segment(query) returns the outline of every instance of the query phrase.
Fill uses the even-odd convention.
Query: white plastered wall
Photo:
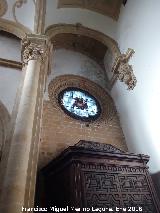
[[[34,0],[27,0],[25,4],[24,2],[20,8],[17,8],[16,6],[15,13],[16,17],[18,22],[23,25],[27,27],[31,30],[34,30],[34,21],[35,11],[35,7]],[[8,9],[4,16],[2,18],[12,21],[16,22],[15,21],[13,14],[13,6],[16,1],[14,0],[7,0],[8,5]]]
[[[104,72],[100,66],[93,60],[85,55],[71,50],[62,49],[58,49],[54,51],[52,60],[53,62],[51,72],[47,80],[47,87],[51,80],[58,76],[70,74],[77,75],[84,77],[98,84],[107,90],[107,86],[106,82],[107,82],[104,75]],[[45,98],[48,99],[48,94],[46,91]]]
[[[11,114],[13,109],[16,97],[17,91],[19,87],[21,78],[22,78],[22,71],[21,71],[14,69],[3,67],[0,66],[0,99],[2,102],[6,107],[10,114]]]
[[[10,38],[4,34],[1,34],[0,32],[0,58],[3,58],[17,61],[21,61],[21,44],[19,39],[13,38],[12,37]]]
[[[121,52],[125,52],[128,47],[132,48],[136,51],[130,62],[132,64],[134,72],[137,78],[137,85],[133,91],[127,91],[127,86],[122,83],[117,82],[112,91],[112,95],[116,103],[117,108],[120,114],[121,123],[125,136],[128,147],[131,152],[142,153],[150,155],[150,161],[149,166],[152,173],[160,171],[160,95],[160,50],[159,52],[160,44],[160,14],[159,10],[160,6],[160,0],[149,1],[151,0],[128,0],[126,6],[121,8],[121,12],[118,24],[118,31],[117,33],[118,41]]]
[[[11,114],[14,106],[15,101],[18,88],[19,88],[20,82],[22,78],[22,71],[20,70],[0,66],[0,99],[7,109],[10,114]],[[9,59],[11,60],[20,61],[20,55],[21,55],[20,51],[21,49],[20,44],[20,40],[14,38],[10,38],[3,35],[0,35],[0,58]]]

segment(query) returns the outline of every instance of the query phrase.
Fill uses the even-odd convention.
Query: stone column
[[[34,191],[36,174],[36,170],[38,155],[38,149],[40,122],[41,112],[42,107],[43,91],[45,82],[46,68],[48,62],[47,57],[48,49],[49,45],[46,36],[32,35],[28,35],[22,42],[22,58],[24,66],[26,66],[26,72],[20,101],[17,116],[13,135],[12,139],[11,144],[7,166],[3,185],[3,189],[0,202],[1,204],[0,208],[0,212],[7,213],[20,213],[23,207],[29,208],[33,207]]]

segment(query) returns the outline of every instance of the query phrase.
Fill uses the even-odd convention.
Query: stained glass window
[[[59,94],[59,102],[63,110],[68,114],[73,117],[77,119],[80,119],[84,121],[88,121],[97,119],[99,117],[101,110],[100,105],[96,99],[97,98],[95,98],[87,92],[83,90],[76,88],[68,88],[64,90]]]

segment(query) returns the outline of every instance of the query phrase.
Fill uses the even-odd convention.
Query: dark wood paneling
[[[147,164],[149,157],[145,155],[139,155],[126,153],[109,144],[103,144],[86,141],[80,141],[77,145],[69,147],[64,152],[49,164],[45,168],[41,170],[41,174],[43,175],[45,183],[45,189],[46,197],[45,204],[48,208],[54,205],[60,207],[77,207],[82,209],[86,207],[91,208],[113,208],[114,212],[116,207],[127,208],[134,207],[133,211],[141,212],[141,208],[144,213],[159,213],[160,211],[159,201],[157,196],[150,176],[148,170]]]
[[[156,173],[151,175],[155,188],[159,199],[160,201],[160,172],[158,172]]]

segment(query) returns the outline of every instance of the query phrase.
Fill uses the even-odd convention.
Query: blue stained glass
[[[84,91],[79,89],[65,89],[60,96],[60,101],[62,108],[66,110],[73,115],[77,116],[77,118],[82,118],[87,120],[87,119],[89,120],[90,118],[93,119],[98,117],[100,113],[100,106],[96,99],[87,92]]]

